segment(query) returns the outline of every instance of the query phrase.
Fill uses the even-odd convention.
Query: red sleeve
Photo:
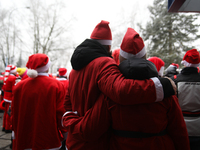
[[[59,91],[57,94],[56,107],[56,113],[57,123],[58,129],[62,132],[66,132],[66,129],[64,129],[61,123],[62,117],[65,111],[64,106],[65,90],[64,85],[63,87],[62,83],[58,83]]]
[[[168,117],[169,123],[167,129],[167,131],[173,140],[176,150],[189,150],[190,148],[188,135],[186,126],[182,113],[181,109],[178,102],[178,98],[175,96],[174,96],[167,99],[168,102],[166,103],[170,103],[170,109],[168,113]]]
[[[65,111],[71,111],[72,109],[71,100],[70,102],[69,88],[67,88],[66,93],[65,100],[64,101],[64,105]]]
[[[94,106],[90,109],[88,110],[84,116],[85,117],[80,117],[77,115],[73,113],[67,113],[63,118],[63,125],[67,130],[69,132],[82,140],[91,141],[96,140],[102,136],[103,134],[107,133],[109,128],[111,124],[111,117],[109,112],[107,108],[107,100],[106,96],[102,95],[101,95],[97,101],[96,101]]]
[[[107,96],[115,102],[122,105],[130,105],[135,104],[150,103],[154,102],[157,100],[155,84],[154,83],[151,79],[147,80],[141,80],[125,79],[124,77],[119,70],[118,65],[117,67],[116,63],[111,62],[115,60],[108,60],[104,61],[99,68],[100,68],[99,75],[97,79],[99,89]]]

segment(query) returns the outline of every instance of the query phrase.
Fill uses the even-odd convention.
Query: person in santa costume
[[[67,127],[72,131],[80,131],[79,137],[81,138],[93,141],[105,133],[112,126],[109,148],[113,150],[130,150],[134,149],[139,150],[161,150],[165,149],[170,150],[189,150],[189,143],[186,126],[182,114],[177,98],[175,95],[165,99],[160,102],[148,104],[128,105],[120,105],[111,100],[103,94],[102,94],[91,109],[86,112],[84,117],[79,117],[79,115],[72,112],[67,113],[68,118],[62,118],[71,124]],[[154,77],[158,77],[158,73],[154,64],[146,59],[146,52],[143,40],[135,30],[129,27],[123,39],[120,49],[120,63],[119,67],[125,78],[142,80]],[[74,121],[75,125],[71,125]]]
[[[17,67],[13,65],[7,65],[7,66],[5,70],[4,81],[2,89],[4,94],[3,95],[3,99],[5,108],[3,122],[3,129],[1,129],[7,133],[11,133],[12,132],[11,127],[11,116],[10,114],[12,98],[13,88],[14,87],[16,83],[16,79],[18,78],[17,73]]]
[[[64,112],[65,112],[63,102],[64,104],[65,92],[64,85],[54,78],[49,77],[48,72],[50,65],[50,60],[47,55],[38,53],[30,56],[26,65],[28,69],[27,74],[30,77],[28,78],[17,83],[17,84],[13,90],[12,115],[12,128],[14,132],[13,139],[13,150],[22,150],[26,149],[31,150],[43,150],[41,149],[50,150],[58,150],[61,146],[61,142],[65,139],[66,130],[62,127],[61,123],[61,119]]]
[[[171,77],[180,73],[179,72],[177,69],[179,68],[179,64],[173,63],[171,64],[170,64],[166,70],[165,69],[165,73],[164,76],[169,77]]]
[[[147,59],[152,62],[152,64],[153,62],[156,67],[158,72],[158,74],[161,78],[162,76],[163,78],[164,69],[164,65],[165,65],[164,61],[160,58],[155,56],[156,57],[151,57]]]
[[[191,49],[186,52],[181,62],[184,66],[184,67],[178,75],[174,75],[172,78],[176,84],[178,90],[177,95],[179,102],[186,124],[190,142],[190,146],[191,150],[199,150],[200,148],[200,100],[200,96],[199,92],[200,88],[200,74],[198,73],[198,69],[200,61],[200,59],[199,52],[195,49]]]
[[[146,80],[141,80],[125,79],[121,73],[116,62],[111,56],[110,49],[112,40],[112,36],[108,21],[103,20],[97,24],[92,33],[89,40],[88,38],[80,44],[75,50],[71,58],[72,71],[70,72],[69,79],[69,86],[66,98],[64,103],[66,111],[71,111],[76,112],[79,116],[83,117],[86,113],[95,103],[97,99],[101,98],[102,93],[110,98],[117,103],[124,105],[129,105],[145,103],[151,103],[162,100],[164,96],[167,97],[173,95],[174,93],[170,80],[162,78],[153,78]],[[103,149],[107,147],[109,143],[109,136],[107,133],[96,139],[94,138],[90,143],[87,139],[81,138],[80,139],[78,135],[82,133],[79,130],[73,131],[68,128],[68,125],[73,129],[76,122],[68,122],[67,120],[69,119],[67,115],[70,112],[66,112],[63,117],[63,126],[68,129],[68,136],[66,142],[67,147],[69,150],[74,149],[88,149],[86,150],[95,149]]]
[[[60,68],[58,69],[59,75],[60,76],[55,79],[59,80],[64,86],[66,90],[68,88],[69,80],[67,78],[67,69],[65,68]]]

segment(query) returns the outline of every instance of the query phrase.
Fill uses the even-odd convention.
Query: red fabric
[[[29,77],[26,73],[26,75],[22,77],[21,81],[28,78]]]
[[[5,129],[6,130],[11,130],[11,116],[9,116],[7,112],[9,108],[10,104],[9,102],[5,102],[5,110],[4,115],[3,126]]]
[[[90,37],[91,39],[104,40],[112,40],[112,36],[111,31],[109,26],[109,22],[107,21],[102,20],[101,22],[97,24],[92,33]]]
[[[117,130],[132,131],[148,133],[158,133],[167,128],[167,134],[163,136],[156,136],[148,138],[130,138],[120,137],[112,134],[110,141],[110,150],[130,150],[134,149],[139,150],[165,150],[190,150],[189,141],[186,127],[178,101],[177,97],[174,96],[169,98],[165,99],[161,102],[154,103],[150,104],[122,106],[115,103],[106,98],[100,97],[92,108],[86,113],[84,117],[80,117],[72,113],[67,114],[64,118],[65,125],[71,133],[72,131],[74,137],[91,141],[95,140],[102,136],[110,136],[110,132],[109,128],[112,123],[112,128]],[[104,149],[108,149],[108,144],[104,143]]]
[[[5,107],[5,101],[3,99],[0,103],[0,110],[6,111],[4,110],[6,110]]]
[[[4,93],[4,100],[7,101],[12,102],[12,92],[14,85],[15,87],[16,76],[15,76],[11,74],[12,75],[7,76],[9,77],[4,81],[3,89]]]
[[[5,102],[5,103],[6,111],[4,112],[5,114],[5,130],[11,130],[11,117],[7,112],[9,108],[10,104],[11,103]]]
[[[115,61],[116,61],[117,65],[119,65],[119,59],[120,49],[117,49],[113,51],[112,56]]]
[[[30,148],[34,150],[45,149],[57,148],[61,145],[62,137],[59,132],[66,132],[66,130],[62,127],[61,122],[62,115],[64,114],[64,109],[63,104],[65,95],[65,91],[64,87],[60,82],[53,78],[48,77],[48,73],[47,76],[39,76],[35,78],[28,78],[22,81],[18,82],[14,89],[13,93],[12,112],[12,122],[13,128],[15,135],[15,139],[13,144],[15,150],[20,150]]]
[[[67,79],[63,79],[65,80],[59,80],[64,86],[65,89],[67,89],[69,84],[69,80]]]
[[[116,63],[112,58],[106,57],[101,57],[96,59],[89,63],[86,67],[79,71],[72,70],[69,77],[69,86],[66,98],[64,103],[66,110],[70,110],[77,111],[80,116],[84,116],[87,111],[94,105],[97,99],[98,99],[102,92],[107,96],[116,102],[124,105],[144,103],[150,103],[156,101],[156,93],[154,83],[152,80],[137,80],[125,79],[120,72]],[[93,142],[80,141],[78,140],[75,142],[72,141],[73,135],[71,135],[76,133],[68,133],[68,137],[66,142],[69,150],[73,147],[76,150],[82,144],[86,144],[88,145],[82,148],[88,150],[94,148],[98,149],[101,144],[97,142],[91,143]],[[77,139],[73,139],[74,141]]]
[[[184,60],[189,63],[194,64],[199,64],[200,62],[200,56],[198,51],[196,50],[198,49],[190,49],[192,50],[187,51],[184,56],[183,59]]]
[[[65,76],[67,72],[67,69],[65,68],[59,68],[58,72],[59,70],[59,76]]]
[[[29,55],[29,59],[26,65],[27,68],[32,69],[36,69],[44,66],[47,65],[48,61],[49,63],[49,59],[47,55],[43,54],[36,53],[38,54],[34,54],[30,56]]]
[[[174,63],[170,64],[174,66],[177,68],[179,68],[179,64]]]
[[[144,48],[144,44],[143,40],[135,30],[131,28],[128,28],[126,33],[122,41],[121,46],[120,46],[122,50],[130,54],[136,55],[137,54]]]
[[[162,149],[171,150],[190,150],[188,136],[185,122],[182,115],[182,112],[179,105],[177,97],[174,96],[169,98],[165,99],[161,102],[144,105],[127,106],[111,105],[110,109],[112,116],[112,128],[119,130],[134,131],[142,132],[147,133],[158,133],[166,129],[168,134],[163,136],[157,136],[149,138],[126,138],[115,136],[111,137],[111,148],[115,150],[132,150],[133,148],[138,150],[142,150],[146,149],[151,150],[164,150]]]
[[[157,57],[152,57],[148,58],[148,60],[155,64],[156,67],[158,72],[160,71],[161,67],[165,65],[164,61],[161,59]]]

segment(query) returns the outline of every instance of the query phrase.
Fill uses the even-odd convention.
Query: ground
[[[4,112],[0,111],[0,150],[12,150],[10,149],[11,139],[11,133],[6,133],[2,131],[3,117],[3,113]]]

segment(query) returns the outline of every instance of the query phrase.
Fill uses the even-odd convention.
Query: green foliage
[[[152,20],[148,22],[147,22],[145,30],[144,28],[143,28],[139,25],[142,35],[144,41],[148,41],[147,49],[147,53],[148,57],[156,56],[162,58],[165,63],[165,67],[167,67],[172,63],[178,63],[180,66],[181,59],[182,61],[183,56],[187,50],[194,48],[191,44],[193,42],[198,39],[200,35],[197,33],[200,25],[199,24],[195,24],[195,22],[198,18],[199,14],[183,13],[169,13],[167,7],[167,0],[154,0],[154,2],[153,6],[149,6],[148,8],[151,14],[150,19]]]

